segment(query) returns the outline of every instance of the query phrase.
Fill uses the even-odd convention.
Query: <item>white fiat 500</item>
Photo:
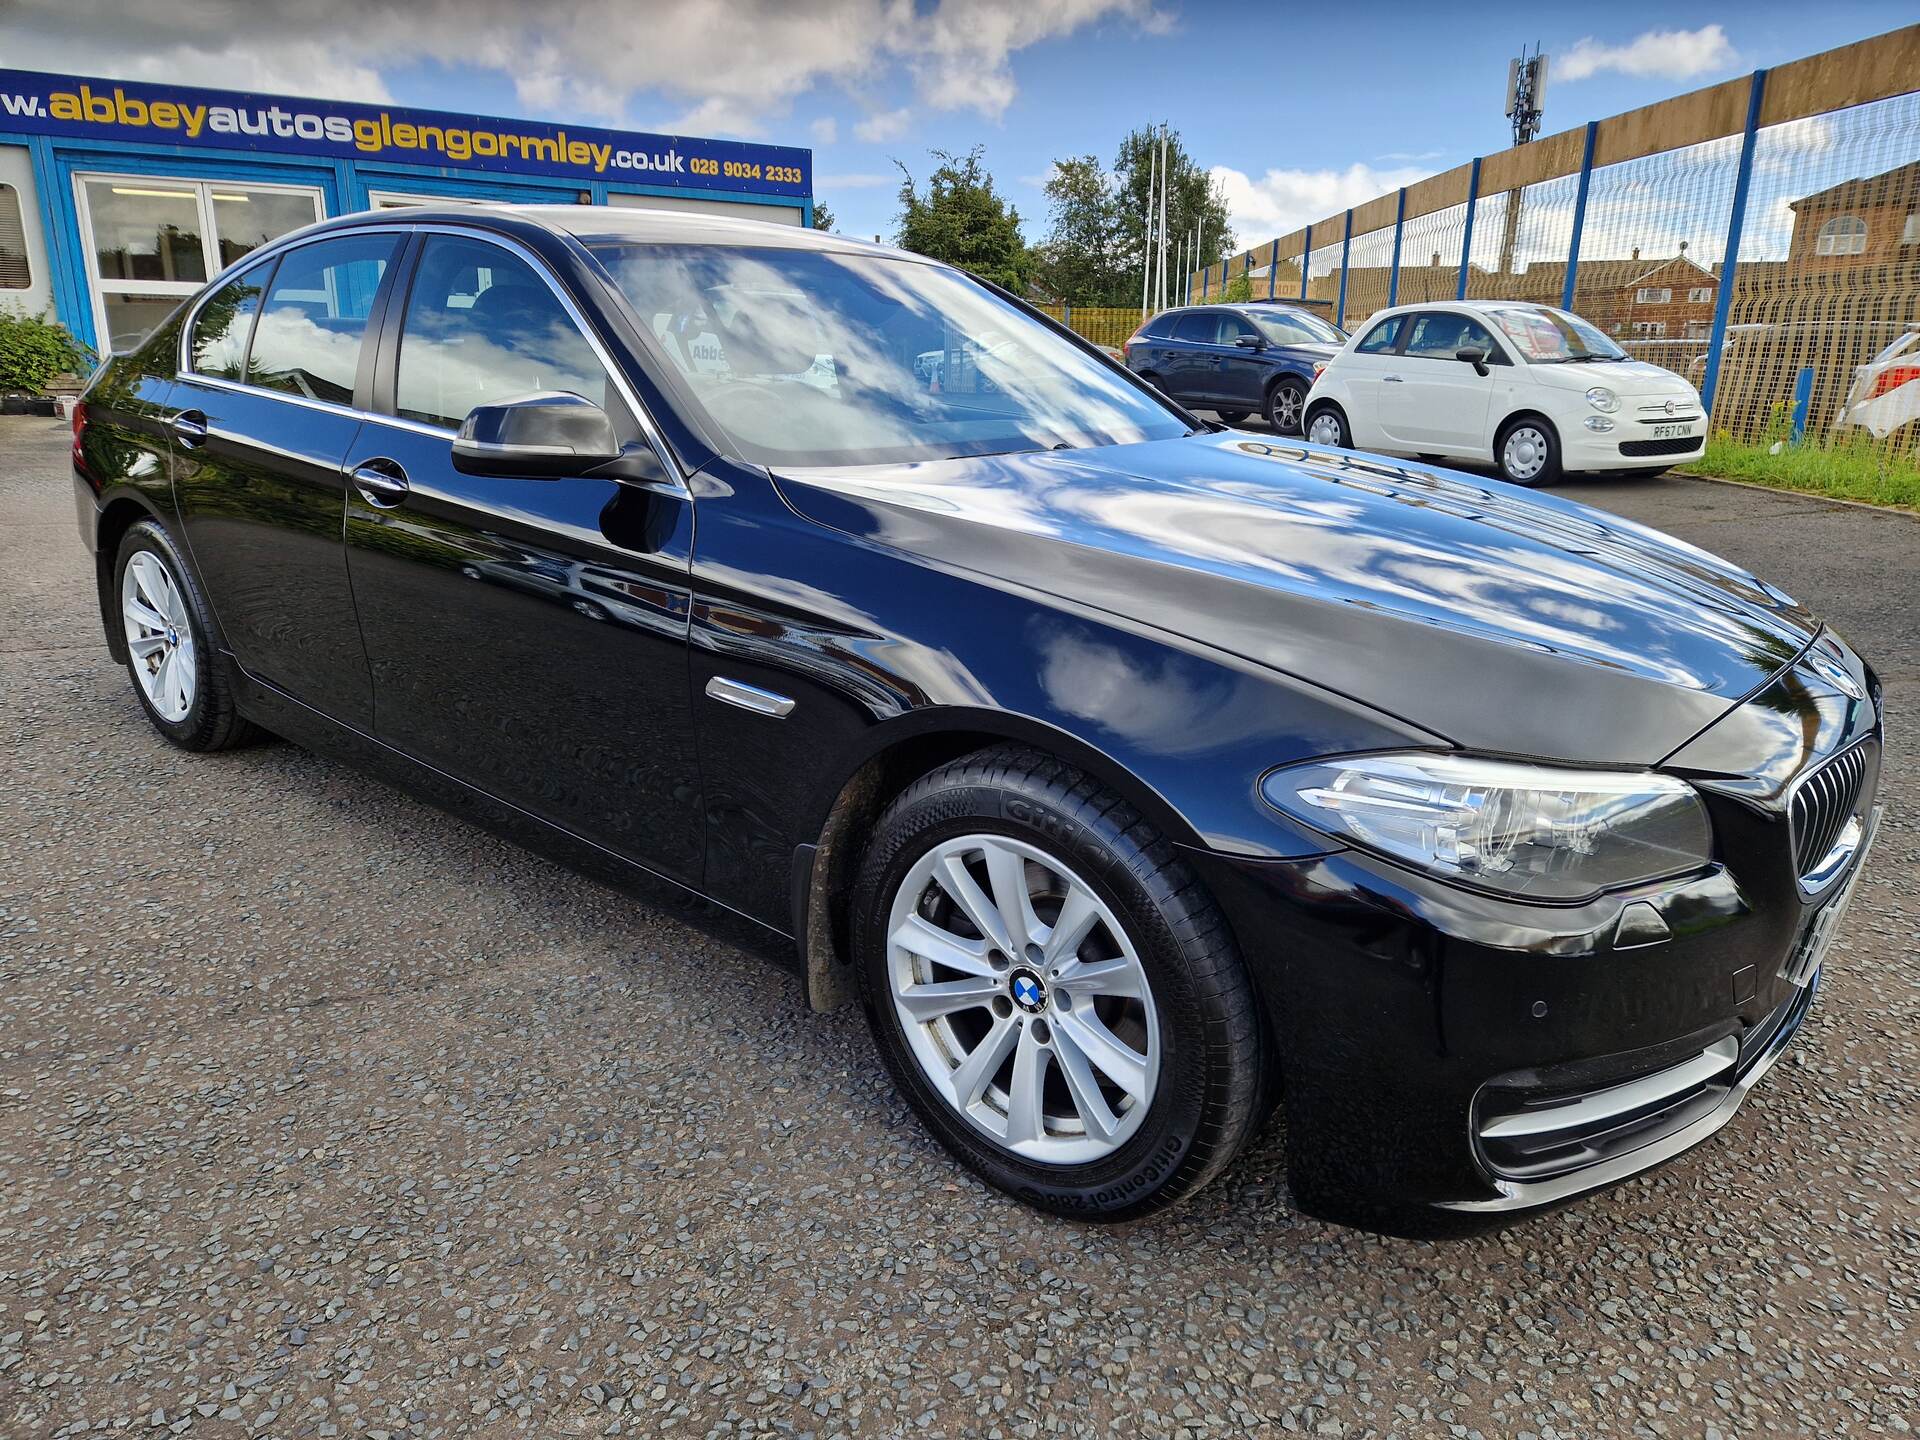
[[[1549,482],[1564,471],[1622,471],[1652,474],[1701,453],[1708,427],[1699,395],[1682,376],[1629,356],[1594,325],[1566,311],[1530,302],[1462,301],[1403,306],[1378,312],[1327,365],[1308,394],[1305,435],[1317,443],[1364,450],[1492,463],[1512,483],[1531,486]]]

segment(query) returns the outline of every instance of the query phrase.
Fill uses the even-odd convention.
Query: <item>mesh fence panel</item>
[[[1066,324],[1079,335],[1095,343],[1120,348],[1141,324],[1141,311],[1136,307],[1104,307],[1045,305],[1037,307],[1044,313]]]
[[[1339,300],[1342,248],[1342,240],[1336,236],[1332,242],[1318,246],[1311,251],[1308,257],[1307,300],[1314,303],[1314,307],[1329,318],[1337,320],[1336,312]]]
[[[1752,178],[1714,409],[1714,426],[1744,440],[1780,438],[1790,432],[1796,385],[1803,370],[1812,372],[1806,435],[1852,446],[1911,454],[1920,443],[1920,255],[1920,94],[1910,94],[1761,129],[1756,140]]]
[[[1630,353],[1688,377],[1696,386],[1702,383],[1738,169],[1741,140],[1737,135],[1593,170],[1581,238],[1573,309],[1608,333]]]
[[[1461,250],[1465,237],[1467,207],[1464,203],[1409,219],[1404,222],[1397,300],[1402,304],[1456,299]]]
[[[1344,319],[1335,319],[1344,328],[1353,329],[1378,310],[1387,307],[1390,288],[1394,235],[1394,227],[1388,226],[1354,235],[1349,252]]]
[[[1555,305],[1561,301],[1578,191],[1578,175],[1569,175],[1481,197],[1476,206],[1468,296],[1481,299],[1513,299]]]

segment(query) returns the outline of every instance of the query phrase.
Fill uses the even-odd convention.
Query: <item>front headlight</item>
[[[1704,807],[1693,788],[1673,777],[1652,772],[1613,772],[1555,768],[1448,753],[1410,752],[1321,761],[1274,771],[1261,781],[1262,794],[1280,811],[1312,828],[1445,878],[1531,900],[1565,902],[1589,899],[1602,891],[1697,870],[1711,859],[1711,830]]]
[[[1602,386],[1596,386],[1586,390],[1586,399],[1593,408],[1602,412],[1611,413],[1617,411],[1619,404],[1618,395],[1609,388]]]

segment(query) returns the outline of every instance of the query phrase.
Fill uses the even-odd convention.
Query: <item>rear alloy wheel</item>
[[[1496,453],[1496,462],[1503,478],[1517,485],[1532,487],[1550,483],[1560,475],[1559,444],[1551,426],[1541,420],[1528,417],[1512,423],[1502,432]]]
[[[1306,438],[1318,445],[1340,448],[1350,448],[1351,442],[1344,417],[1338,409],[1330,405],[1314,411],[1308,421]]]
[[[1216,413],[1222,421],[1231,426],[1240,424],[1246,420],[1251,413],[1247,410],[1216,410]]]
[[[130,675],[146,715],[163,737],[183,749],[201,751],[224,749],[253,740],[258,732],[235,708],[225,671],[210,638],[212,631],[205,602],[166,529],[149,518],[135,523],[123,536],[116,559],[114,589]]]
[[[1272,428],[1279,434],[1292,436],[1300,434],[1307,389],[1298,379],[1286,378],[1278,382],[1268,394],[1265,410],[1265,417]]]
[[[1107,1221],[1136,1217],[1174,1202],[1223,1170],[1262,1117],[1262,1037],[1252,988],[1223,920],[1173,850],[1120,801],[1062,763],[1032,751],[1006,746],[959,760],[915,783],[887,808],[866,854],[852,903],[858,959],[870,1023],[893,1077],[937,1139],[989,1182],[1041,1208]]]

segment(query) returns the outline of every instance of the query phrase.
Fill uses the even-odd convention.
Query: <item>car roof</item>
[[[855,251],[900,257],[931,264],[926,257],[904,250],[805,227],[691,210],[635,209],[597,205],[523,204],[486,203],[454,206],[425,204],[362,212],[321,222],[320,228],[344,228],[359,224],[402,223],[470,224],[482,218],[529,222],[555,232],[570,235],[588,245],[615,243],[676,243],[714,245],[746,245],[842,252]]]

